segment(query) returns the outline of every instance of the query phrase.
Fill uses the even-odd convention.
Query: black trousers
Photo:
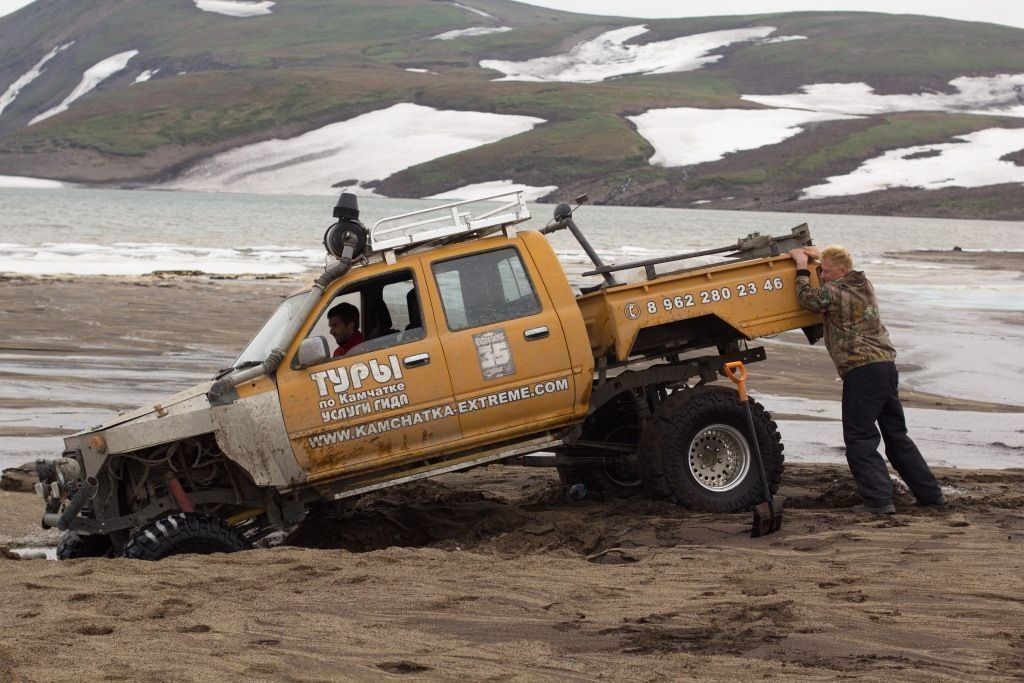
[[[942,494],[935,478],[917,447],[908,435],[903,409],[898,394],[898,372],[894,362],[879,362],[862,366],[849,371],[843,380],[842,419],[847,461],[859,492],[866,504],[873,506],[891,503],[893,494],[892,481],[884,461],[878,451],[880,431],[888,460],[919,501],[928,503],[938,500]]]

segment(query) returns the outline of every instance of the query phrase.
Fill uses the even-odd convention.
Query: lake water
[[[906,387],[944,395],[1022,405],[1024,280],[1018,273],[933,264],[889,256],[888,252],[924,249],[1024,250],[1024,222],[1006,222],[584,206],[575,217],[605,262],[623,262],[732,244],[753,231],[780,236],[801,223],[809,223],[815,244],[845,243],[876,285],[884,317],[904,363],[918,367],[901,378]],[[0,273],[31,275],[138,275],[160,270],[186,270],[217,274],[257,274],[314,273],[325,265],[322,235],[332,220],[333,199],[321,196],[266,196],[145,191],[64,189],[0,189]],[[974,467],[1024,466],[1024,416],[957,412],[922,418],[939,462]],[[787,453],[791,459],[821,459],[821,443],[842,444],[838,421],[786,424]],[[59,454],[61,440],[52,438],[0,439],[0,468],[18,464],[34,456]],[[440,201],[360,198],[361,218],[368,226],[385,217],[445,203]],[[569,234],[564,230],[550,237],[572,279],[578,280],[590,262]],[[71,409],[56,416],[32,416],[33,424],[79,428],[94,424],[100,416]],[[178,364],[181,374],[170,383],[185,386],[209,377],[208,359],[197,358]],[[530,205],[534,218],[520,228],[539,228],[551,217],[552,205]],[[821,416],[805,402],[787,401],[784,412]],[[25,389],[0,382],[0,396],[20,396]],[[11,354],[0,354],[0,363],[22,363]],[[0,413],[0,428],[14,426],[6,413]],[[829,405],[824,413],[835,419],[837,405]],[[153,398],[140,392],[138,405]]]
[[[58,189],[0,189],[0,272],[31,274],[130,275],[162,270],[199,270],[210,273],[294,273],[323,267],[322,234],[332,221],[332,197],[145,191]],[[847,244],[859,257],[877,259],[886,251],[924,249],[948,250],[955,246],[973,250],[1024,249],[1024,223],[622,207],[583,206],[576,219],[602,256],[612,262],[728,245],[754,231],[779,236],[798,224],[808,223],[817,244]],[[444,203],[440,201],[360,198],[361,218],[367,226],[382,218]],[[565,231],[552,237],[567,263],[582,262],[586,257]],[[552,205],[530,205],[534,218],[522,228],[541,227],[551,217]]]

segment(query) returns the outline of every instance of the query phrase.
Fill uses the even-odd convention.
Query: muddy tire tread
[[[150,561],[156,561],[172,555],[190,553],[199,554],[226,553],[248,549],[250,546],[239,531],[231,527],[222,519],[197,513],[176,513],[154,521],[137,530],[123,549],[122,556],[126,558]]]
[[[765,498],[755,463],[751,463],[742,492],[732,491],[716,500],[698,488],[685,465],[686,456],[680,451],[687,447],[689,437],[707,423],[706,415],[731,415],[736,419],[719,421],[732,423],[745,437],[749,438],[743,406],[734,390],[718,386],[704,386],[672,394],[658,409],[641,436],[639,461],[643,480],[649,492],[656,497],[668,499],[689,509],[710,512],[735,512],[747,509]],[[784,447],[776,424],[762,404],[750,398],[753,417],[770,490],[775,494],[781,481],[784,465]]]
[[[73,530],[66,532],[62,535],[57,547],[56,553],[58,560],[66,560],[86,558],[109,557],[113,550],[112,542],[108,536],[94,535],[83,535]]]

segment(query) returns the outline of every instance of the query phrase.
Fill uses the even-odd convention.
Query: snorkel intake
[[[327,228],[324,234],[323,243],[327,252],[337,260],[326,267],[324,272],[313,283],[312,287],[288,326],[282,329],[275,340],[271,350],[263,362],[253,367],[231,372],[214,382],[207,395],[212,402],[220,403],[222,398],[240,384],[262,376],[272,376],[283,359],[287,347],[321,297],[324,290],[332,283],[343,276],[350,270],[353,260],[359,257],[365,249],[367,240],[367,231],[359,220],[358,200],[354,194],[342,192],[333,211],[333,216],[338,220]]]

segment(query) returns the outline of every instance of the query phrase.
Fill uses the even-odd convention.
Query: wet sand
[[[989,251],[979,252],[951,250],[947,251],[925,250],[915,250],[915,251],[893,252],[888,255],[912,260],[946,264],[964,265],[979,269],[1024,272],[1024,252],[1018,251],[995,252]]]
[[[668,680],[832,679],[842,677],[923,681],[1012,678],[1024,674],[1024,603],[1018,585],[1024,570],[1024,471],[937,473],[952,502],[947,510],[915,509],[904,494],[897,502],[900,514],[884,518],[860,518],[842,508],[856,500],[847,473],[840,467],[800,465],[788,468],[782,492],[788,499],[781,533],[751,540],[749,515],[698,514],[647,500],[562,502],[557,480],[547,472],[492,466],[366,497],[351,520],[311,520],[291,537],[294,546],[207,557],[185,556],[150,564],[124,560],[20,561],[0,557],[5,588],[0,620],[0,668],[10,680],[45,681],[69,677],[199,681],[238,677],[281,680],[366,680],[415,673],[431,679]],[[3,510],[31,503],[30,494],[0,493]],[[0,516],[0,536],[11,520]]]
[[[173,558],[157,564],[95,559],[61,563],[0,557],[4,607],[0,612],[0,680],[50,680],[70,677],[220,680],[227,676],[292,680],[365,679],[414,674],[432,678],[621,679],[641,680],[864,677],[910,681],[1024,676],[1024,606],[1017,584],[1024,575],[1024,470],[936,470],[953,504],[946,510],[916,509],[902,493],[894,518],[859,518],[845,509],[858,501],[845,466],[789,464],[781,491],[788,499],[782,533],[750,540],[750,515],[695,514],[651,500],[564,502],[554,472],[494,466],[366,496],[352,519],[314,518],[293,534],[287,546],[226,556]],[[5,441],[40,445],[80,427],[67,422],[130,407],[205,378],[232,358],[281,298],[306,281],[240,281],[151,277],[131,280],[6,279],[0,338],[0,429]],[[840,390],[826,353],[791,334],[768,342],[769,360],[750,368],[758,392],[835,401]],[[54,544],[55,535],[39,530],[40,504],[30,492],[0,491],[0,548]],[[1021,408],[908,391],[907,406],[1000,413]]]
[[[210,378],[217,369],[228,365],[282,299],[308,280],[223,280],[174,276],[135,278],[0,278],[5,303],[0,316],[0,438],[0,469],[43,457],[52,457],[60,447],[59,437],[98,423],[114,412],[132,409]]]

